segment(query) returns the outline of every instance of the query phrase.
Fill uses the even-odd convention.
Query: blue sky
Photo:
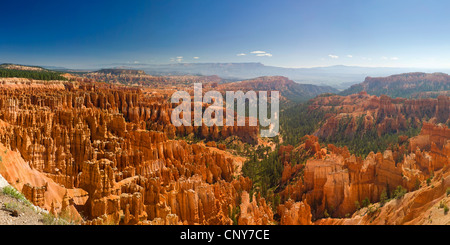
[[[97,64],[126,63],[228,62],[260,62],[267,65],[287,67],[307,67],[337,65],[400,67],[450,68],[450,16],[448,12],[450,1],[410,0],[406,1],[362,0],[271,1],[263,0],[210,0],[112,1],[18,1],[2,2],[0,20],[0,62],[42,65],[51,65],[78,68],[88,67]]]

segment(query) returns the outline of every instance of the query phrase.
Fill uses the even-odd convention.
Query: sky
[[[342,65],[380,67],[450,68],[450,1],[416,0],[397,1],[393,0],[317,0],[313,1],[263,0],[217,0],[103,1],[15,1],[2,1],[0,20],[0,63],[10,63],[59,66],[71,68],[86,68],[98,65],[118,63],[133,64],[205,63],[214,62],[260,62],[266,65],[285,67],[308,67]]]

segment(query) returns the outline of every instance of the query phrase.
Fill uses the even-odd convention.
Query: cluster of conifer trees
[[[67,80],[66,78],[62,77],[60,73],[55,72],[46,70],[34,71],[36,70],[30,71],[32,70],[20,70],[8,69],[0,68],[0,77],[4,77],[11,78],[9,77],[26,78],[38,80]]]

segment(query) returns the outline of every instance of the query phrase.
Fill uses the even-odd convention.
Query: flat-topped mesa
[[[96,72],[99,73],[115,75],[122,75],[120,74],[129,75],[143,75],[147,74],[145,72],[141,70],[127,69],[118,69],[116,68],[112,69],[102,69]]]
[[[442,73],[429,73],[415,72],[411,72],[413,73],[408,73],[393,75],[386,77],[366,77],[365,82],[378,82],[385,83],[406,82],[404,83],[411,82],[415,82],[420,79],[423,80],[435,82],[450,82],[450,77],[448,74]]]
[[[156,89],[164,89],[176,87],[179,88],[195,83],[202,83],[206,86],[217,86],[217,83],[222,82],[221,78],[215,75],[209,76],[181,75],[160,76],[148,75],[143,70],[125,69],[104,69],[94,72],[89,72],[82,75],[84,79],[102,81],[111,84],[115,84],[119,83],[131,86],[139,86],[150,87]],[[77,78],[82,80],[81,78]]]
[[[416,98],[427,97],[431,96],[433,97],[441,95],[447,95],[450,91],[450,76],[443,73],[423,73],[417,72],[415,73],[408,73],[383,77],[367,77],[364,82],[353,85],[348,89],[341,93],[345,95],[356,93],[364,91],[370,94],[379,96],[383,94],[393,97]]]

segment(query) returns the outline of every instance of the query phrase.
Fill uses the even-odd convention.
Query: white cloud
[[[193,57],[193,59],[199,59],[199,57]]]
[[[259,57],[270,57],[274,56],[272,54],[265,51],[260,51],[261,50],[257,51],[253,51],[249,53]],[[245,56],[248,54],[244,53],[240,53],[236,54],[236,56]]]
[[[268,53],[260,53],[255,55],[258,56],[262,57],[263,56],[272,57],[272,54]]]
[[[353,58],[353,56],[351,55],[347,55],[348,58]]]
[[[336,55],[329,54],[328,56],[333,59],[337,59],[340,57]]]
[[[182,62],[183,60],[183,56],[178,56],[175,58],[170,58],[171,63],[172,62],[176,62],[174,61],[178,62]]]
[[[380,58],[383,60],[395,60],[393,61],[400,59],[397,57],[389,57],[391,58],[384,56]]]
[[[263,51],[253,51],[250,53],[255,54],[264,54],[267,52]]]
[[[256,55],[254,56],[265,57],[263,56],[268,57],[272,57],[272,54],[265,51],[253,51],[249,53]],[[243,53],[242,53],[237,55],[240,56],[247,55]]]

